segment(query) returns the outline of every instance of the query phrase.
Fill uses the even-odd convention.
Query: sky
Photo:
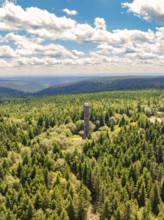
[[[164,0],[16,0],[0,0],[0,76],[5,76],[42,75],[47,76],[74,75],[78,76],[82,75],[121,74],[142,74],[144,75],[152,73],[158,75],[164,74]]]

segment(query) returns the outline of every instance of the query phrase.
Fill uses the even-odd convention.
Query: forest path
[[[90,205],[87,213],[87,220],[98,220],[101,219],[97,216],[99,215],[96,215],[94,212],[93,214],[93,209],[92,205]]]

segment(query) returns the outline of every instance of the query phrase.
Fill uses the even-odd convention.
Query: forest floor
[[[150,118],[150,122],[155,123],[156,120],[161,123],[164,122],[164,118],[161,118],[153,116],[151,117]]]
[[[161,123],[163,122],[164,124],[164,112],[157,112],[157,116],[151,116],[150,118],[150,122],[155,123],[156,119],[159,123]]]
[[[93,209],[91,205],[90,204],[87,214],[87,220],[99,220],[99,216],[98,215],[93,213]]]

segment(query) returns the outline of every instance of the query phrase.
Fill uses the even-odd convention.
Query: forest
[[[0,220],[99,220],[164,220],[164,214],[164,90],[143,90],[139,91],[116,91],[74,95],[63,95],[44,97],[0,98]],[[90,106],[90,132],[87,138],[83,140],[80,134],[84,125],[83,106],[86,101]]]
[[[20,78],[18,77],[0,78],[0,97],[36,97],[54,95],[75,94],[88,93],[108,91],[129,90],[135,90],[158,89],[164,89],[164,76],[159,76],[103,76],[105,77],[99,76],[80,76],[78,77],[74,76],[70,77],[66,76],[60,77],[43,77],[39,76],[35,78],[36,77],[24,77]]]
[[[69,94],[91,93],[96,92],[110,91],[125,90],[134,90],[155,89],[164,89],[164,77],[162,76],[146,76],[115,76],[111,77],[99,77],[90,79],[86,79],[81,81],[65,83],[60,84],[51,86],[51,87],[38,91],[35,95],[39,96],[48,95]]]

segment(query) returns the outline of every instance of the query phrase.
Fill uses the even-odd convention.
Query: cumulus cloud
[[[1,68],[5,68],[10,66],[10,64],[3,59],[0,58],[0,66]]]
[[[26,30],[28,33],[40,36],[42,38],[58,40],[66,40],[87,42],[92,41],[101,41],[105,39],[109,38],[109,33],[105,29],[105,23],[104,19],[100,18],[95,18],[95,23],[96,29],[87,24],[81,24],[72,19],[64,17],[58,17],[54,14],[50,13],[47,11],[32,7],[30,8],[24,9],[19,6],[12,3],[8,3],[2,8],[0,8],[0,31],[13,31]]]
[[[106,30],[106,23],[104,19],[105,18],[97,18],[99,17],[95,18],[94,23],[95,27],[98,29]]]
[[[42,39],[34,37],[28,38],[27,37],[12,33],[10,33],[5,36],[1,38],[0,42],[6,44],[6,43],[10,44],[14,44],[14,48],[11,47],[13,46],[6,45],[0,46],[0,58],[6,59],[10,59],[8,62],[12,61],[11,58],[13,58],[14,62],[11,62],[16,66],[20,64],[21,66],[26,65],[47,65],[47,63],[53,65],[59,63],[63,63],[65,59],[77,59],[85,55],[82,51],[74,50],[69,50],[67,49],[63,46],[59,44],[50,43],[44,44]]]
[[[123,7],[128,9],[128,11],[133,13],[138,16],[141,17],[146,20],[149,21],[153,19],[160,24],[164,24],[164,1],[162,0],[135,0],[131,3],[127,3],[129,2],[122,3],[122,5]]]
[[[0,46],[0,58],[12,58],[16,56],[13,49],[9,46],[5,45],[1,45],[3,46]]]
[[[100,43],[98,42],[123,43],[130,40],[146,41],[150,41],[151,33],[144,32],[135,30],[134,31],[124,30],[116,30],[112,32],[107,31],[105,21],[103,18],[95,18],[94,25],[95,23],[95,28],[94,28],[88,24],[81,24],[72,19],[64,17],[58,17],[54,14],[50,13],[47,11],[36,8],[30,8],[24,9],[9,2],[4,8],[0,8],[0,29],[3,30],[5,29],[10,31],[15,30],[19,31],[20,30],[24,30],[28,33],[33,35],[37,35],[41,38],[45,39],[62,40],[67,40],[79,42],[93,42]]]
[[[77,56],[81,56],[79,57],[86,55],[81,51],[74,50],[72,51],[73,55]]]
[[[12,3],[6,3],[0,10],[0,30],[3,34],[0,35],[0,67],[4,68],[9,67],[18,69],[21,68],[36,68],[41,71],[51,67],[55,71],[67,72],[65,71],[72,72],[73,71],[82,73],[88,71],[104,72],[123,71],[123,67],[131,72],[138,70],[148,71],[158,69],[161,71],[164,65],[164,27],[158,28],[154,31],[150,30],[146,31],[121,29],[111,31],[111,32],[106,29],[106,21],[102,18],[95,18],[94,23],[94,27],[86,23],[79,23],[75,20],[65,17],[58,17],[54,14],[47,11],[32,7],[24,9],[21,7]],[[86,49],[82,51],[76,49],[76,44],[80,45],[81,49],[85,43],[91,43],[95,46],[92,50]],[[62,41],[74,42],[75,48],[69,50],[67,47],[62,45]],[[60,39],[60,44],[55,41]]]
[[[70,10],[66,8],[62,10],[64,12],[69,15],[75,15],[79,13],[75,10]]]
[[[33,29],[40,29],[45,28],[52,29],[58,31],[60,31],[60,29],[65,30],[67,30],[74,27],[76,23],[77,22],[73,20],[65,17],[58,17],[54,14],[47,12],[49,11],[38,9],[40,8],[33,7],[24,9],[18,5],[16,5],[12,3],[7,2],[5,6],[1,8],[0,9],[0,30],[16,30],[32,28]]]

